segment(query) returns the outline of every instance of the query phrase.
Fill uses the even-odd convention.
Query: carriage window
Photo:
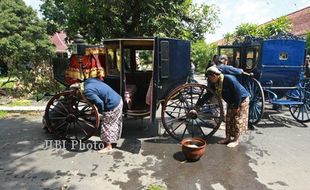
[[[152,71],[153,69],[153,62],[152,64],[153,56],[153,51],[151,50],[136,50],[136,57],[137,71]]]
[[[228,59],[227,65],[230,65],[235,66],[234,60],[235,61],[233,58],[234,52],[233,48],[223,48],[222,50],[221,48],[220,55],[225,55],[229,58]]]
[[[288,58],[288,53],[286,52],[281,52],[279,56],[279,60],[287,60]]]
[[[247,70],[251,70],[255,68],[257,64],[258,60],[258,48],[256,47],[251,47],[253,48],[249,48],[247,51],[246,58],[246,62],[245,69]]]
[[[108,75],[119,75],[120,71],[120,65],[121,67],[120,60],[120,53],[118,49],[108,49],[107,54],[108,58],[107,71]]]

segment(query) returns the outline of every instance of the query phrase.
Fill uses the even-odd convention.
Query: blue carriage
[[[229,58],[229,64],[235,67],[241,68],[246,72],[255,74],[253,79],[245,76],[238,76],[241,82],[251,94],[249,116],[249,123],[254,124],[259,122],[263,114],[265,105],[265,100],[275,106],[288,106],[291,114],[298,122],[306,122],[310,121],[309,110],[310,112],[309,101],[309,81],[304,76],[304,67],[306,55],[306,45],[305,40],[291,35],[280,35],[275,37],[267,39],[262,39],[247,37],[243,42],[234,42],[233,45],[218,46],[218,54],[221,55],[226,54]]]

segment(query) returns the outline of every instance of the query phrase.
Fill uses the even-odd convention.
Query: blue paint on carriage
[[[169,53],[169,62],[170,60],[169,67],[169,78],[172,80],[178,80],[186,78],[189,74],[190,70],[190,42],[188,41],[173,39],[168,39],[169,43],[169,48],[170,52]]]
[[[305,41],[301,40],[291,39],[271,39],[269,40],[263,40],[261,48],[261,60],[258,66],[257,70],[260,75],[259,80],[263,87],[269,86],[278,87],[289,87],[296,86],[300,78],[300,75],[303,71],[305,52],[306,45]]]

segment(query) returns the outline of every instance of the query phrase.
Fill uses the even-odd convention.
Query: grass
[[[4,83],[8,80],[8,77],[0,77],[0,88],[2,86],[2,88],[9,88],[10,89],[14,87],[16,83],[17,82],[13,82],[13,81],[8,83],[3,86],[2,85]]]
[[[166,188],[162,186],[153,184],[151,185],[146,189],[149,190],[166,190]]]
[[[21,99],[23,100],[15,100],[15,101],[8,104],[6,105],[9,106],[30,106],[31,104],[31,100],[25,100]]]
[[[7,117],[8,113],[9,112],[3,111],[0,110],[0,119]]]

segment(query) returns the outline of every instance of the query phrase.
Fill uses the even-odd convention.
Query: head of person
[[[310,61],[310,55],[307,55],[306,58],[307,61]]]
[[[219,61],[221,64],[225,64],[226,65],[228,61],[228,59],[227,55],[221,55]]]
[[[74,91],[75,93],[75,95],[80,96],[81,94],[80,89],[80,85],[82,84],[78,83],[73,83],[75,84],[70,85],[69,89]]]
[[[206,73],[208,80],[209,81],[213,83],[216,83],[219,79],[221,73],[219,69],[215,66],[212,66],[208,68],[206,72]]]

